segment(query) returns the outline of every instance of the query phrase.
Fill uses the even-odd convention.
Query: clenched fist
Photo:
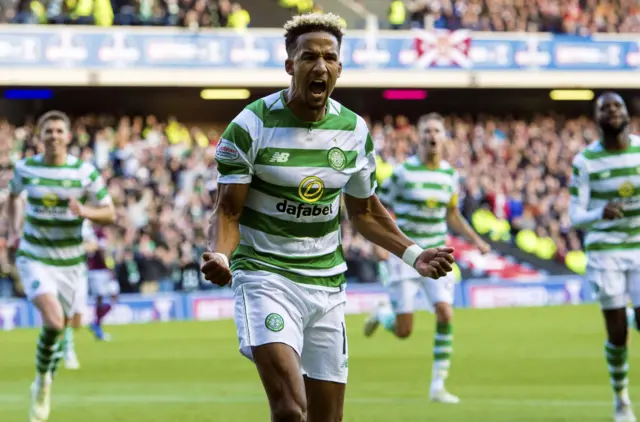
[[[205,279],[221,287],[228,285],[231,281],[232,276],[228,260],[223,254],[207,252],[202,255],[203,262],[201,266],[201,271],[204,275]]]
[[[81,218],[85,218],[85,212],[86,208],[79,201],[72,197],[69,201],[69,208],[73,215],[74,215]]]
[[[414,265],[414,267],[420,275],[434,279],[444,276],[453,269],[452,268],[451,264],[454,263],[454,258],[452,254],[455,249],[447,247],[443,247],[441,248],[432,248],[424,250],[418,257]]]
[[[603,212],[603,218],[606,220],[612,220],[625,217],[621,205],[613,202],[609,202],[606,206]]]

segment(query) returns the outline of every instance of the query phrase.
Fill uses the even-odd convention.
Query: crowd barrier
[[[594,301],[592,292],[587,282],[579,276],[550,276],[541,281],[529,282],[499,281],[488,279],[467,279],[455,285],[455,306],[459,308],[490,308],[524,306],[573,305]],[[185,320],[207,321],[232,318],[234,310],[233,292],[229,289],[221,289],[213,292],[181,293],[172,293],[148,295],[122,295],[117,305],[105,319],[105,324],[128,324]],[[24,299],[0,300],[0,331],[41,326],[40,314]],[[351,285],[347,287],[348,298],[346,310],[348,314],[366,313],[372,311],[380,301],[388,299],[383,286],[376,284],[371,285]],[[423,294],[419,292],[417,300],[419,309],[429,310],[430,306]],[[85,322],[90,322],[93,316],[92,303],[89,303],[84,311]]]

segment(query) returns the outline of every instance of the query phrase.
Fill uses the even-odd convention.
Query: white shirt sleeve
[[[89,220],[85,220],[83,221],[82,230],[82,236],[84,241],[87,242],[97,242],[98,240],[96,235]]]
[[[401,190],[403,182],[403,172],[404,166],[400,165],[395,167],[392,173],[388,178],[383,181],[381,186],[378,192],[378,196],[383,204],[388,208],[392,208],[393,204],[398,196]]]
[[[88,180],[86,186],[86,191],[87,197],[90,203],[96,206],[104,206],[112,203],[112,199],[109,193],[106,185],[99,171],[92,165],[86,163],[83,165],[88,166]]]
[[[344,193],[353,197],[364,199],[370,197],[374,194],[377,187],[376,174],[376,157],[373,145],[373,141],[370,135],[365,120],[358,116],[358,122],[354,135],[359,138],[361,147],[357,157],[356,168],[356,172],[352,175],[343,189]]]
[[[251,183],[254,172],[254,167],[255,153],[257,149],[257,144],[263,127],[263,123],[257,115],[252,111],[248,109],[244,109],[229,125],[224,132],[216,148],[215,158],[217,163],[218,179],[218,183],[229,184],[247,184]]]
[[[569,186],[569,191],[571,196],[569,212],[570,221],[573,227],[581,229],[586,229],[593,224],[602,220],[604,210],[604,206],[596,208],[589,209],[590,195],[589,175],[585,167],[584,159],[581,155],[577,155],[573,162],[573,170],[571,180]]]

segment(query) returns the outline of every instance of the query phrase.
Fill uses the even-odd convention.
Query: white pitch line
[[[144,404],[175,403],[186,404],[190,403],[199,404],[267,404],[266,398],[261,396],[234,396],[226,397],[204,396],[174,395],[89,395],[85,396],[67,395],[53,395],[53,402],[57,405],[72,405],[97,403],[120,404]],[[495,398],[463,398],[462,403],[502,406],[564,407],[609,407],[613,404],[609,401],[561,400],[542,400]],[[357,397],[351,398],[347,397],[346,402],[350,404],[382,404],[386,405],[425,403],[429,400],[425,397],[381,397],[377,398],[371,397]],[[21,404],[29,401],[29,397],[25,395],[0,395],[0,404]]]

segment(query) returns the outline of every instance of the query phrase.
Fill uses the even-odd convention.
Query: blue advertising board
[[[593,301],[592,292],[586,281],[580,277],[555,276],[549,277],[542,282],[527,282],[501,281],[490,279],[471,279],[455,284],[454,301],[455,307],[489,308],[519,306],[574,305]],[[220,289],[207,292],[154,294],[150,295],[123,295],[116,306],[106,317],[105,324],[129,324],[183,320],[197,320],[201,321],[233,318],[235,306],[232,289]],[[20,328],[41,326],[41,321],[39,314],[32,305],[25,300],[0,301],[0,331]],[[348,285],[347,291],[348,297],[345,313],[352,314],[371,312],[383,300],[387,299],[385,288],[378,284]],[[419,292],[416,298],[416,308],[423,310],[432,310],[423,292]],[[92,302],[83,310],[85,322],[90,322],[93,317]]]
[[[466,280],[463,284],[463,302],[465,307],[478,308],[490,308],[527,306],[574,305],[593,301],[593,294],[588,282],[581,277],[551,276],[543,282],[488,282],[482,279],[474,279]]]
[[[242,33],[226,30],[192,31],[121,28],[106,29],[63,27],[28,28],[16,26],[0,26],[0,66],[28,68],[139,69],[172,69],[179,68],[202,69],[281,69],[286,56],[282,32],[275,30],[249,30]],[[590,38],[571,36],[540,34],[488,34],[463,31],[446,32],[406,31],[385,31],[374,33],[362,31],[349,31],[345,37],[342,48],[342,61],[346,69],[412,70],[421,69],[515,70],[522,69],[597,71],[626,71],[640,69],[640,40],[631,38]]]
[[[25,327],[29,327],[33,325],[30,316],[33,312],[32,306],[27,302],[23,300],[10,300],[6,301],[0,301],[0,331],[5,330],[11,330],[15,328]]]

